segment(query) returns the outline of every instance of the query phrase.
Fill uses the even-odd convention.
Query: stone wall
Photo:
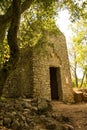
[[[7,80],[5,84],[3,92],[3,96],[8,97],[21,97],[19,96],[26,97],[32,97],[33,95],[33,79],[32,64],[32,48],[26,47],[28,48],[26,48],[22,50],[20,58],[16,68],[14,71],[12,71]]]
[[[56,34],[56,36],[52,34],[47,34],[46,38],[48,42],[44,44],[41,46],[29,47],[23,49],[18,63],[16,68],[9,76],[5,84],[3,92],[3,96],[10,97],[21,97],[19,96],[31,98],[34,97],[38,99],[38,100],[41,99],[51,100],[51,94],[50,79],[50,75],[49,68],[52,67],[58,67],[60,68],[61,80],[61,86],[62,86],[59,93],[59,100],[62,100],[66,102],[73,102],[74,98],[73,97],[73,92],[71,86],[71,78],[69,65],[68,56],[65,38],[61,32],[58,36]]]
[[[44,44],[44,46],[42,46],[41,51],[40,50],[38,55],[38,49],[36,48],[33,49],[33,66],[34,82],[34,92],[35,96],[38,96],[38,98],[45,98],[49,100],[51,100],[51,94],[50,81],[50,77],[49,68],[52,67],[59,67],[60,69],[61,75],[61,79],[62,87],[60,91],[63,91],[61,92],[60,93],[60,100],[62,99],[63,101],[68,102],[73,102],[74,98],[73,97],[73,92],[71,86],[71,78],[69,65],[67,49],[66,44],[65,38],[62,34],[58,36],[50,35],[48,35],[47,38],[49,42],[48,44]]]

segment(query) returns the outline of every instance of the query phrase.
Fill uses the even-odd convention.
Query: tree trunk
[[[87,69],[86,71],[86,88],[87,86]]]
[[[14,69],[15,69],[17,61],[18,61],[19,57],[19,48],[17,44],[17,34],[19,26],[20,20],[21,11],[20,13],[21,9],[20,11],[21,7],[21,0],[13,0],[12,7],[13,7],[12,10],[12,17],[10,27],[8,31],[8,37],[7,35],[8,40],[8,44],[10,48],[10,56],[9,61],[4,64],[3,68],[0,73],[0,80],[1,80],[0,84],[0,88],[1,92],[0,90],[0,96],[2,93],[3,87],[6,80],[9,74],[9,72],[13,70]]]
[[[13,0],[13,5],[10,6],[12,7],[9,7],[7,11],[4,15],[0,15],[0,50],[2,50],[3,41],[6,33],[7,28],[9,28],[8,35],[8,44],[10,48],[10,56],[11,54],[9,61],[10,62],[6,62],[3,64],[3,68],[0,69],[0,97],[2,94],[2,92],[4,84],[9,74],[9,70],[11,70],[15,68],[16,66],[17,60],[18,62],[19,53],[19,49],[17,43],[17,33],[19,25],[20,17],[20,13],[22,13],[31,6],[31,5],[34,0],[25,0],[21,6],[21,0]],[[8,26],[11,22],[10,29]]]
[[[74,69],[75,77],[75,82],[77,89],[78,87],[78,79],[76,69],[77,71],[77,62],[75,61],[75,70]],[[75,55],[75,59],[76,60],[76,56]]]
[[[85,76],[86,74],[86,70],[83,75],[82,80],[80,85],[80,89],[83,85]]]
[[[4,44],[3,43],[4,37],[6,33],[7,25],[11,22],[12,16],[12,4],[8,9],[6,13],[4,15],[0,15],[0,45]],[[25,0],[21,6],[21,13],[22,13],[29,8],[34,0]],[[0,47],[0,49],[1,49],[1,48]]]
[[[76,86],[78,89],[78,78],[75,70],[75,78]]]
[[[17,34],[19,26],[20,20],[21,11],[20,13],[21,9],[20,11],[21,7],[21,0],[13,0],[13,9],[12,13],[13,11],[12,15],[12,19],[11,24],[9,29],[7,39],[8,37],[8,44],[10,48],[10,57],[9,61],[11,65],[12,68],[15,67],[16,62],[18,61],[19,55],[19,48],[17,44]]]

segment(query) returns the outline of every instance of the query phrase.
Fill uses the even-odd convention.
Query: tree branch
[[[29,8],[30,8],[31,4],[35,1],[33,0],[25,0],[21,7],[21,13],[22,13]]]
[[[4,24],[9,22],[11,20],[12,14],[12,4],[8,9],[6,13],[4,14],[6,15],[1,15],[0,18],[0,22],[4,23]],[[34,0],[25,0],[21,6],[21,13],[22,13],[29,8],[30,8],[31,5]]]
[[[6,13],[4,14],[6,15],[0,15],[0,44],[4,42],[3,41],[5,34],[6,29],[8,24],[11,20],[12,16],[12,4],[8,9]],[[29,8],[34,0],[25,0],[21,6],[21,13],[22,13]]]

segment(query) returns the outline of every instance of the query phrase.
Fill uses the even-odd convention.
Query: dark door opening
[[[60,100],[61,96],[61,81],[60,72],[60,68],[58,67],[50,67],[50,80],[51,94],[51,99],[54,100]]]

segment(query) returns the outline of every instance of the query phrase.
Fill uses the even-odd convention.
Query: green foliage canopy
[[[58,11],[62,9],[63,9],[67,8],[70,12],[72,14],[71,17],[72,21],[74,21],[79,18],[82,17],[86,18],[86,14],[85,12],[87,4],[86,2],[84,2],[79,6],[78,2],[75,0],[55,0],[46,0],[48,1],[40,0],[21,0],[21,11],[22,15],[21,16],[21,20],[20,29],[18,35],[19,43],[21,47],[26,44],[30,43],[31,46],[32,42],[34,44],[36,44],[39,39],[42,35],[42,33],[44,29],[47,30],[47,29],[52,31],[53,27],[55,31],[55,16],[57,12]],[[4,51],[7,50],[4,48],[8,48],[8,43],[6,40],[6,36],[7,36],[10,23],[12,15],[12,0],[0,0],[0,20],[0,40],[0,62],[4,63],[3,62],[3,59],[5,63],[4,53],[7,52],[9,53],[9,48],[8,51]],[[4,40],[5,42],[3,43]],[[8,55],[7,57],[9,57]],[[5,40],[4,39],[5,37]]]

